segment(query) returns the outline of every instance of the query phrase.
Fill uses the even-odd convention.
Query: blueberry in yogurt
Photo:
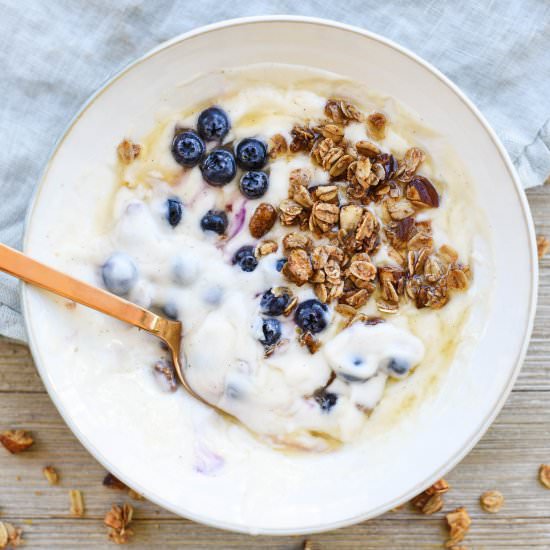
[[[292,297],[287,289],[270,289],[264,293],[260,301],[260,308],[263,314],[273,316],[278,316],[282,314],[290,303]]]
[[[223,235],[227,229],[228,223],[228,218],[226,212],[218,210],[209,210],[202,218],[200,223],[203,231],[211,231],[219,235]]]
[[[252,170],[245,173],[241,178],[239,187],[243,195],[250,199],[256,199],[261,197],[267,192],[269,181],[268,176],[265,172]]]
[[[322,411],[327,413],[336,405],[338,398],[337,394],[329,392],[324,389],[317,391],[314,396],[315,401],[318,403]]]
[[[272,317],[263,319],[261,329],[262,335],[259,340],[264,346],[272,346],[280,340],[281,336],[281,325],[280,321]]]
[[[207,183],[215,187],[220,187],[228,184],[236,176],[236,162],[233,153],[225,149],[219,148],[215,148],[205,157],[200,166],[203,177]]]
[[[252,170],[259,170],[267,163],[267,145],[263,142],[254,138],[246,138],[239,142],[236,148],[236,157],[238,165],[243,169]]]
[[[284,266],[287,262],[287,258],[281,258],[277,260],[275,264],[275,269],[279,272],[281,272]]]
[[[197,124],[198,133],[206,141],[222,141],[227,134],[230,128],[230,123],[227,114],[220,107],[210,107],[200,113]]]
[[[173,197],[166,200],[166,216],[167,220],[172,227],[176,227],[180,222],[182,218],[183,214],[183,205],[181,201],[178,197]]]
[[[295,312],[294,319],[297,325],[305,332],[318,333],[325,329],[327,325],[328,309],[327,305],[315,299],[311,299],[303,302],[298,306]]]
[[[254,253],[254,246],[244,246],[239,248],[233,257],[232,263],[238,265],[243,271],[247,272],[251,272],[255,270],[258,264],[258,261]]]
[[[107,290],[117,295],[122,296],[127,295],[134,286],[138,278],[138,269],[133,259],[125,253],[117,252],[110,256],[101,268],[103,282]]]
[[[175,161],[179,164],[186,167],[194,167],[200,162],[205,152],[205,145],[203,140],[194,131],[188,130],[176,134],[173,139],[171,150]]]
[[[382,363],[382,367],[385,372],[390,376],[398,378],[404,377],[409,371],[411,367],[410,363],[406,360],[401,358],[394,357],[386,360]]]
[[[177,320],[179,316],[179,314],[177,306],[172,302],[168,302],[163,306],[162,310],[165,316],[169,319],[173,320]]]

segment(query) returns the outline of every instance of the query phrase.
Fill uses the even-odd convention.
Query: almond
[[[277,213],[274,207],[267,203],[261,203],[256,209],[249,222],[249,229],[250,233],[253,237],[258,239],[264,236],[273,226],[277,218]]]
[[[406,196],[416,207],[439,207],[439,196],[433,184],[426,178],[422,176],[414,176],[408,184],[406,190]]]

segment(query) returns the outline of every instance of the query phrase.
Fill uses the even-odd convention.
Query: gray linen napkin
[[[525,187],[542,184],[550,173],[550,5],[546,0],[502,0],[498,2],[482,0],[436,0],[423,2],[396,0],[355,0],[338,2],[309,0],[247,1],[220,2],[215,0],[192,1],[92,0],[85,2],[62,0],[39,2],[31,0],[3,0],[0,9],[0,98],[0,242],[17,247],[21,245],[24,215],[32,192],[55,141],[83,102],[105,80],[132,60],[163,41],[197,26],[239,16],[285,13],[326,17],[363,27],[393,39],[427,59],[457,83],[480,108],[498,133],[516,166]],[[16,281],[0,273],[0,334],[25,341]]]

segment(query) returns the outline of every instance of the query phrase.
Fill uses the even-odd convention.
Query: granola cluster
[[[440,207],[440,197],[435,184],[416,172],[426,157],[423,151],[415,147],[409,148],[399,161],[391,153],[382,151],[375,143],[364,140],[353,143],[345,138],[345,126],[352,122],[366,122],[369,136],[379,140],[383,137],[388,121],[382,113],[374,113],[366,117],[353,105],[341,99],[329,99],[325,107],[326,121],[315,125],[294,127],[290,145],[282,144],[280,135],[272,137],[272,157],[287,151],[309,153],[315,164],[328,173],[331,182],[325,185],[315,185],[312,171],[306,168],[293,169],[289,178],[288,197],[276,207],[280,225],[297,229],[284,237],[283,246],[287,261],[282,271],[286,279],[299,286],[311,284],[318,299],[325,303],[334,301],[358,309],[374,296],[379,312],[396,313],[402,301],[410,301],[418,308],[442,308],[454,292],[468,288],[471,273],[469,267],[460,262],[456,251],[447,244],[437,248],[433,240],[431,222],[417,216],[427,210]],[[253,236],[262,236],[274,225],[273,211],[261,204],[250,223]],[[373,257],[383,244],[392,262],[375,264]]]

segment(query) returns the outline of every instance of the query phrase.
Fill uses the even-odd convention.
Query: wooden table
[[[102,487],[104,470],[77,441],[58,414],[46,393],[26,347],[0,338],[0,429],[23,428],[33,431],[36,442],[32,449],[18,455],[10,455],[0,447],[0,519],[22,526],[27,549],[114,548],[107,540],[103,519],[112,502],[131,502],[135,509],[133,549],[167,548],[249,548],[300,549],[306,537],[254,537],[221,531],[181,519],[146,501],[131,501],[126,494]],[[539,303],[534,332],[525,364],[508,402],[492,427],[465,460],[446,477],[453,487],[445,497],[445,510],[432,516],[425,516],[406,508],[362,524],[308,538],[319,543],[321,549],[440,549],[445,538],[444,511],[465,505],[474,521],[465,542],[470,549],[493,549],[550,548],[550,490],[543,488],[536,479],[540,463],[550,463],[550,255],[541,261]],[[550,236],[550,185],[528,191],[528,197],[539,233]],[[504,508],[497,514],[483,513],[478,504],[479,494],[488,489],[499,489],[507,499]],[[74,488],[80,489],[84,496],[86,513],[83,519],[70,518],[68,490]],[[60,485],[53,487],[48,486],[41,469],[48,464],[55,465],[61,476]]]

